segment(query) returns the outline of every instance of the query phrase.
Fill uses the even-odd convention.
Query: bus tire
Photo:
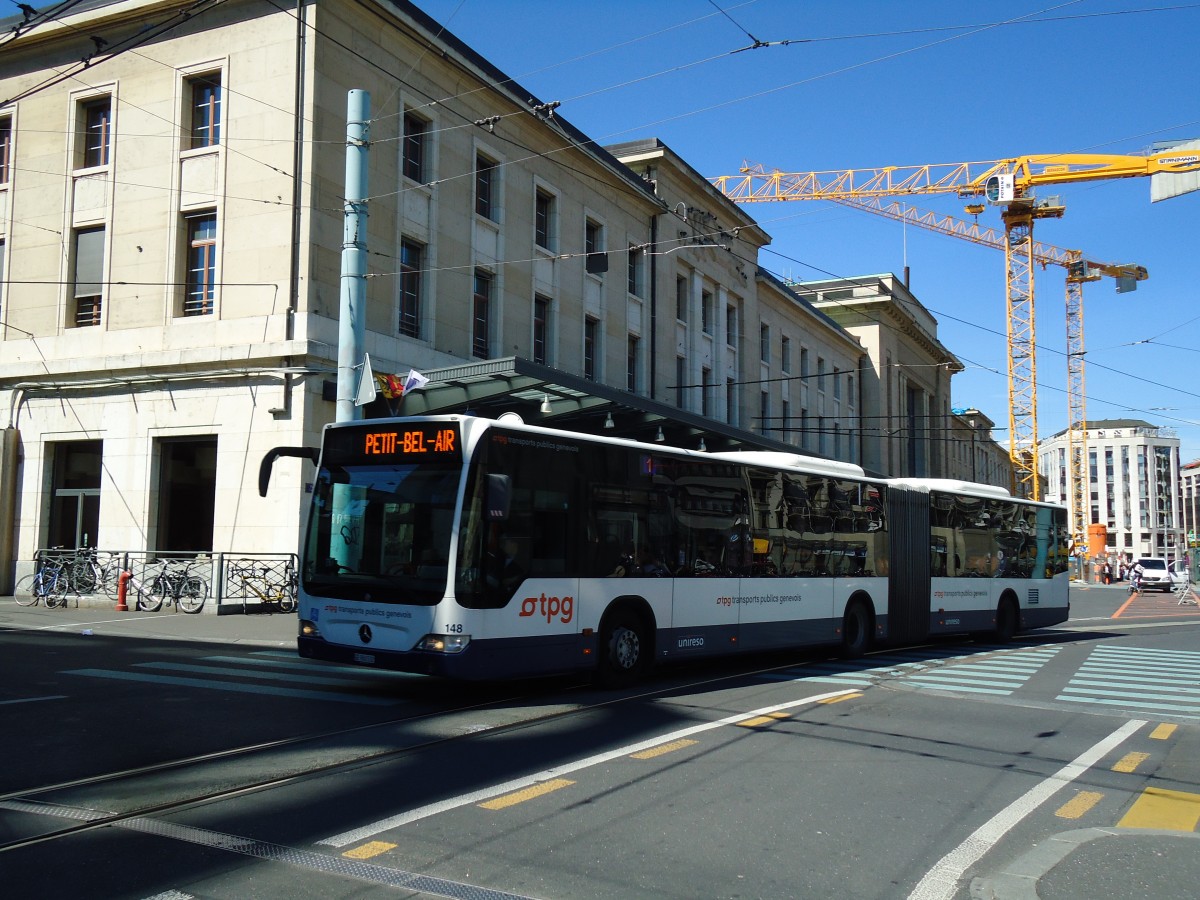
[[[997,608],[993,638],[998,643],[1007,643],[1011,641],[1017,632],[1019,623],[1019,612],[1016,601],[1010,596],[1006,595],[1001,600]]]
[[[626,608],[615,610],[606,620],[601,633],[598,679],[602,686],[610,688],[628,687],[644,677],[649,667],[652,650],[649,630],[643,617],[633,610]]]
[[[857,658],[866,654],[871,646],[873,631],[873,617],[868,603],[862,599],[856,598],[850,601],[846,608],[842,622],[841,656],[845,658]]]

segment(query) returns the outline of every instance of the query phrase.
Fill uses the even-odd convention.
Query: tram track
[[[505,697],[350,727],[262,742],[0,794],[0,813],[38,815],[71,823],[0,841],[0,854],[138,820],[166,816],[250,794],[328,777],[462,742],[501,735],[585,715],[606,707],[643,702],[679,692],[746,678],[797,665],[793,662],[748,670],[737,666],[715,677],[709,672],[699,677],[671,678],[616,697],[606,693],[601,699],[491,725],[469,724],[462,719],[485,712],[510,713],[522,702],[592,689],[591,682],[556,683],[552,691],[517,692]],[[362,745],[380,742],[367,737],[404,729],[404,745],[363,753]],[[178,794],[165,801],[120,806],[116,798],[140,798],[148,794]],[[318,765],[296,765],[297,751],[333,757]],[[220,790],[186,791],[184,785],[194,786],[198,780],[226,784]],[[228,774],[233,768],[244,774],[231,785]],[[428,738],[426,726],[436,725],[440,733]],[[208,777],[197,779],[197,766],[208,770]],[[394,744],[398,736],[394,732],[387,737]]]
[[[533,698],[543,701],[593,689],[590,681],[556,681],[554,688],[515,692],[502,697],[349,727],[255,743],[77,779],[0,793],[0,813],[42,816],[71,823],[0,841],[0,854],[139,819],[167,816],[234,798],[340,774],[467,741],[503,735],[587,715],[602,708],[639,703],[801,667],[828,660],[824,655],[748,667],[732,664],[718,675],[709,670],[691,675],[684,669],[642,685],[642,689],[580,702],[563,699],[564,708],[537,712],[521,705]],[[195,791],[197,781],[223,785],[218,789]],[[479,723],[479,714],[499,715],[500,721]],[[363,745],[391,745],[365,753]],[[135,802],[149,795],[159,799],[154,802]],[[198,767],[206,771],[204,777],[197,777]],[[529,714],[513,715],[518,708]]]

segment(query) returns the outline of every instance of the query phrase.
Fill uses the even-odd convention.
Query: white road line
[[[764,708],[743,712],[715,721],[693,726],[600,754],[592,756],[467,794],[456,796],[403,813],[318,841],[318,845],[341,847],[375,836],[381,832],[448,811],[518,790],[574,772],[697,734],[712,730],[751,718],[805,705],[813,705],[823,700],[858,692],[853,690],[839,690]]]
[[[909,900],[951,900],[957,892],[958,883],[968,868],[979,860],[1009,831],[1059,791],[1068,785],[1104,756],[1147,723],[1143,720],[1131,720],[1116,731],[1090,748],[1066,766],[1028,791],[981,826],[952,851],[944,856],[922,879],[909,896]]]
[[[51,700],[55,700],[66,699],[66,695],[46,695],[48,696],[33,697],[9,700],[4,701],[0,701],[0,705],[9,705],[22,703],[37,702]]]

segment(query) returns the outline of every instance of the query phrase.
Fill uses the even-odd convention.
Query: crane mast
[[[1083,300],[1083,284],[1109,277],[1117,281],[1119,292],[1136,289],[1136,283],[1149,277],[1146,268],[1137,265],[1103,263],[1087,259],[1081,251],[1034,242],[1032,248],[1035,262],[1044,269],[1051,264],[1064,268],[1066,277],[1065,299],[1068,397],[1068,420],[1067,439],[1069,498],[1073,536],[1078,547],[1086,546],[1086,467],[1087,451]],[[921,210],[903,201],[886,201],[881,198],[835,199],[838,204],[1001,251],[1006,249],[1006,236],[995,229],[947,215]],[[983,206],[968,208],[968,212],[982,212]]]

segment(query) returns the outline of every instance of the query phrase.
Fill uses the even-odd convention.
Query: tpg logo
[[[543,593],[540,598],[534,597],[525,598],[522,602],[519,616],[528,617],[538,614],[545,617],[548,624],[557,616],[562,624],[570,623],[573,617],[573,597],[548,597]]]

